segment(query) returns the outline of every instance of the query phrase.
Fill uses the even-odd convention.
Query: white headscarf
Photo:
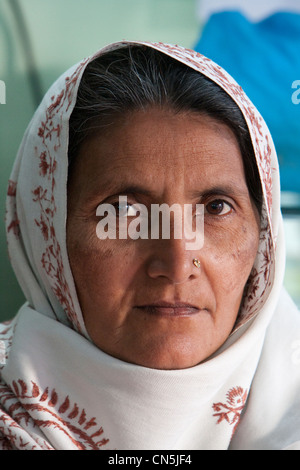
[[[297,309],[282,288],[285,260],[280,203],[280,191],[277,159],[271,136],[262,118],[237,84],[224,70],[197,52],[159,43],[124,42],[111,45],[72,68],[53,85],[36,112],[25,134],[12,173],[8,189],[6,222],[9,252],[16,275],[28,301],[11,322],[0,325],[0,343],[3,349],[0,364],[0,449],[260,449],[281,449],[300,441],[300,407],[298,390],[300,385],[300,321]],[[68,157],[68,122],[76,101],[77,90],[86,65],[98,55],[130,44],[141,44],[158,50],[199,71],[222,87],[239,106],[249,127],[263,188],[264,200],[259,249],[251,275],[246,299],[234,330],[224,345],[207,361],[190,369],[169,371],[150,369],[123,362],[104,353],[91,342],[85,327],[68,259],[66,243],[66,212]]]

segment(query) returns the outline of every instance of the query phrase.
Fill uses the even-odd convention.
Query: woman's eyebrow
[[[217,186],[206,189],[202,191],[197,191],[192,193],[195,198],[204,198],[212,196],[222,196],[235,197],[243,195],[245,195],[245,191],[235,186],[227,185],[223,185],[221,186]]]
[[[95,188],[92,195],[87,199],[92,200],[100,196],[107,197],[114,196],[112,195],[140,194],[148,196],[153,196],[153,192],[146,188],[142,186],[134,184],[118,183],[110,181],[108,184],[102,184]]]
[[[116,194],[122,194],[120,193],[127,194],[141,194],[149,196],[150,196],[154,193],[151,190],[147,189],[146,188],[136,184],[132,185],[120,184],[122,185],[116,186],[115,191]]]

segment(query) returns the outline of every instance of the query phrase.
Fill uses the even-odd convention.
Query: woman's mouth
[[[149,314],[154,315],[169,317],[184,317],[194,315],[200,312],[199,308],[193,305],[187,303],[181,302],[171,303],[163,301],[158,301],[160,302],[156,302],[146,305],[135,307]]]

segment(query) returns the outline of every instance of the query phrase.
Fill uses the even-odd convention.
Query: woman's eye
[[[112,205],[115,207],[116,213],[118,216],[119,217],[125,217],[125,216],[129,217],[136,216],[136,211],[132,204],[126,203],[119,203],[119,202]]]
[[[229,214],[232,210],[232,206],[228,203],[223,200],[214,200],[206,205],[205,210],[205,211],[211,215],[225,215]]]

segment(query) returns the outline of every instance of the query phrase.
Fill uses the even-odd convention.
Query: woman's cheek
[[[236,291],[242,295],[244,288],[252,269],[257,253],[259,241],[259,232],[257,227],[252,225],[248,227],[246,224],[238,227],[229,227],[218,233],[206,233],[205,242],[205,251],[210,254],[208,264],[209,271],[209,264],[214,267],[214,277],[218,286],[218,290],[223,290],[228,293]]]

